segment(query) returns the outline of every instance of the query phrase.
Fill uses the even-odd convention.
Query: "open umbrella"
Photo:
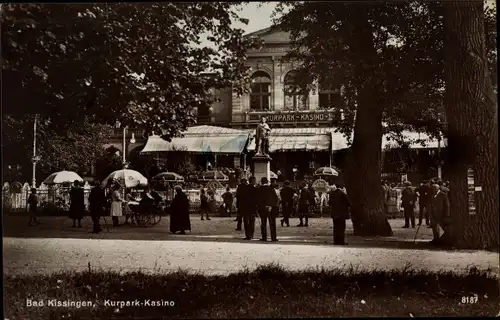
[[[315,176],[339,176],[339,171],[337,168],[331,167],[319,167],[314,173]]]
[[[114,181],[118,181],[121,185],[128,188],[132,188],[138,186],[147,186],[148,182],[147,178],[140,173],[134,170],[126,169],[123,169],[112,172],[102,183],[102,187],[106,186]]]
[[[167,181],[177,181],[182,182],[184,181],[184,177],[174,172],[163,172],[159,174],[158,174],[152,178],[152,180]]]
[[[50,185],[56,184],[71,183],[75,181],[76,180],[82,182],[83,182],[83,180],[77,173],[70,171],[59,171],[61,172],[56,172],[48,176],[43,182],[43,184]]]

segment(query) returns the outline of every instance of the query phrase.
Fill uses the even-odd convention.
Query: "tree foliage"
[[[352,174],[348,182],[353,200],[353,223],[356,231],[361,234],[391,234],[390,229],[383,216],[380,182],[381,168],[379,164],[382,134],[389,132],[400,137],[403,129],[423,131],[436,135],[443,129],[444,58],[443,45],[444,36],[442,4],[422,1],[398,2],[281,2],[276,12],[275,25],[291,34],[293,48],[287,57],[298,64],[297,81],[303,81],[305,85],[312,89],[314,80],[327,87],[342,88],[344,102],[341,106],[346,116],[333,124],[348,136],[354,131],[354,138],[352,146]],[[494,32],[490,26],[488,30]]]
[[[67,129],[65,135],[58,134],[48,122],[37,120],[37,128],[36,132],[37,144],[36,154],[41,160],[37,162],[38,174],[37,180],[42,179],[50,173],[62,170],[68,170],[77,172],[82,175],[90,175],[91,168],[95,161],[103,157],[105,153],[103,146],[109,139],[112,131],[110,127],[106,125],[96,124],[84,119],[83,125]],[[12,117],[3,118],[3,148],[8,151],[3,158],[3,165],[4,169],[15,166],[20,166],[20,171],[27,180],[31,173],[31,162],[33,155],[33,149],[34,117],[29,116],[24,119],[18,120]],[[6,176],[7,180],[15,177]]]
[[[11,124],[28,127],[23,121],[37,114],[41,123],[46,124],[47,132],[55,134],[52,143],[64,143],[67,137],[86,133],[78,129],[90,124],[111,124],[118,120],[124,125],[139,126],[162,133],[168,141],[196,121],[196,110],[213,102],[209,89],[223,87],[232,87],[240,94],[248,80],[244,63],[247,48],[255,44],[252,39],[243,39],[241,29],[232,27],[232,21],[248,22],[239,18],[234,3],[218,2],[180,2],[176,3],[53,4],[7,4],[2,7],[2,59],[3,84],[3,117],[11,119]],[[29,135],[18,137],[14,135],[9,138],[25,146]],[[16,149],[3,149],[14,157]]]
[[[82,115],[92,116],[97,122],[112,123],[118,119],[124,124],[145,126],[163,133],[166,138],[170,138],[195,121],[196,108],[212,102],[208,90],[214,87],[229,87],[242,88],[241,84],[246,78],[244,59],[249,42],[242,38],[243,31],[230,26],[237,17],[232,3],[180,3],[103,4],[10,4],[5,6],[2,21],[4,61],[4,79],[8,78],[4,99],[4,114],[40,113],[65,126],[81,123]],[[206,33],[213,47],[200,43]],[[208,70],[213,73],[210,77],[200,76]]]

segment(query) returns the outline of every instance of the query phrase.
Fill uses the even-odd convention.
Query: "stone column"
[[[267,155],[257,155],[253,157],[254,171],[254,175],[258,184],[261,180],[265,176],[269,182],[270,180],[270,162],[272,159]]]

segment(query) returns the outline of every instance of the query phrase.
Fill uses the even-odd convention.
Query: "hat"
[[[268,177],[262,177],[261,180],[261,184],[267,184],[269,182],[267,178]]]

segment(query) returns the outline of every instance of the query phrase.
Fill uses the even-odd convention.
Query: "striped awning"
[[[166,141],[157,135],[150,136],[144,148],[141,153],[163,152],[182,151],[196,153],[208,153],[231,154],[241,154],[244,150],[249,138],[249,133],[242,131],[227,128],[204,126],[190,128],[184,133],[184,137],[179,137],[173,138],[171,142]],[[210,130],[212,127],[214,130]]]
[[[269,142],[270,142],[270,152],[301,151],[333,151],[348,148],[346,139],[344,138],[342,134],[333,132],[334,130],[330,128],[278,128],[271,131]],[[248,147],[248,150],[255,150],[255,141],[253,138]]]

